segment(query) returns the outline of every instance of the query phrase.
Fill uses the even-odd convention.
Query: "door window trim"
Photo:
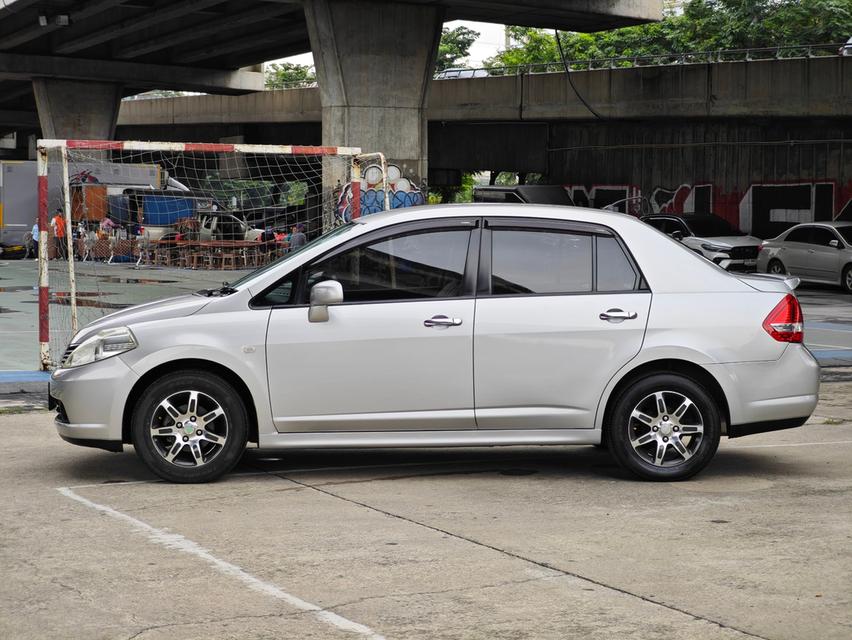
[[[432,231],[452,231],[465,228],[470,231],[463,275],[463,295],[422,298],[409,298],[393,300],[359,301],[345,301],[335,306],[419,302],[438,300],[457,300],[473,298],[478,264],[474,264],[480,253],[481,218],[473,216],[447,218],[402,222],[384,227],[352,239],[327,251],[284,275],[250,300],[250,307],[256,309],[301,308],[309,308],[308,293],[306,289],[308,271],[316,264],[361,246],[370,244],[406,233],[424,233]],[[261,301],[270,292],[295,275],[295,283],[294,302],[283,305],[265,304]]]
[[[476,296],[494,298],[537,297],[650,293],[651,290],[636,260],[620,236],[611,228],[601,224],[533,218],[486,218],[483,223],[480,245],[479,268],[477,274]],[[592,291],[530,293],[503,294],[495,295],[491,293],[492,260],[492,233],[493,229],[512,229],[522,231],[550,231],[558,233],[573,233],[592,237]],[[597,268],[597,237],[610,237],[615,239],[637,276],[633,290],[613,291],[599,291],[597,285],[598,281]]]

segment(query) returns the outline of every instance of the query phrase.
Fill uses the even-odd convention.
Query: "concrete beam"
[[[237,52],[258,49],[274,44],[286,44],[294,35],[303,40],[305,28],[304,23],[286,28],[277,27],[271,30],[261,32],[238,38],[229,38],[207,44],[200,48],[177,53],[172,58],[175,62],[183,64],[190,64],[204,60],[209,60]]]
[[[271,4],[237,14],[217,18],[195,26],[191,29],[181,29],[169,32],[161,36],[152,38],[118,49],[114,56],[119,59],[131,59],[170,47],[207,37],[236,28],[247,26],[292,13],[302,14],[301,6],[295,9],[290,5],[282,4]]]
[[[116,83],[87,82],[40,78],[32,80],[43,138],[56,139],[85,139],[108,140],[113,138],[121,99],[121,85]]]
[[[14,33],[7,34],[0,39],[0,50],[8,50],[53,32],[60,29],[65,29],[69,27],[62,27],[53,22],[43,27],[34,20],[31,26],[21,29],[16,29]],[[90,17],[98,14],[122,4],[124,0],[98,0],[85,4],[81,9],[70,11],[69,16],[72,23],[81,22]]]
[[[56,56],[42,56],[2,53],[0,57],[0,79],[29,79],[41,77],[124,83],[135,88],[150,89],[154,88],[198,91],[214,93],[238,94],[262,90],[264,86],[263,74],[243,71],[224,71],[181,66],[162,65],[82,59],[72,59]]]
[[[11,110],[0,110],[0,126],[8,128],[37,128],[39,124],[38,114],[33,111]]]
[[[74,53],[143,29],[196,12],[200,11],[223,2],[225,0],[185,0],[184,2],[172,3],[164,8],[146,12],[138,16],[111,26],[105,26],[81,36],[63,42],[54,48],[54,52],[65,55]]]

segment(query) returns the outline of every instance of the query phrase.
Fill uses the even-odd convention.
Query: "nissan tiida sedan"
[[[839,285],[848,293],[852,293],[852,221],[800,223],[776,237],[763,242],[758,260],[758,270],[779,275],[788,274],[797,276],[803,281]]]
[[[571,207],[484,204],[415,208],[373,215],[337,228],[302,248],[230,285],[122,310],[88,325],[74,337],[49,387],[60,437],[72,443],[118,451],[130,443],[153,472],[172,482],[212,481],[234,468],[247,446],[268,449],[525,445],[605,445],[619,463],[642,479],[679,480],[695,475],[712,460],[722,435],[733,437],[803,425],[818,403],[818,365],[803,344],[803,319],[792,279],[765,275],[733,276],[647,224],[625,215]]]

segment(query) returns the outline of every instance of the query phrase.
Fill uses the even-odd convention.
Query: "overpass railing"
[[[845,43],[801,45],[675,53],[658,54],[643,56],[632,56],[571,60],[566,63],[571,70],[584,71],[625,68],[698,64],[798,59],[839,57]],[[494,67],[471,70],[475,72],[484,71],[490,76],[563,72],[564,68],[562,61],[549,62],[506,67]]]
[[[843,48],[849,46],[843,43],[792,45],[769,47],[658,54],[642,56],[629,56],[572,60],[566,62],[572,71],[585,71],[628,68],[698,64],[820,58],[841,56]],[[501,67],[485,67],[454,69],[449,75],[447,71],[435,73],[435,79],[477,78],[481,77],[522,75],[565,72],[562,61]],[[296,81],[284,84],[283,88],[308,88],[317,86],[316,79]],[[852,55],[851,49],[847,55]]]

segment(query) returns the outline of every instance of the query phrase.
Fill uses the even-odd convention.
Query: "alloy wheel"
[[[149,427],[149,433],[156,452],[168,463],[182,467],[198,467],[207,464],[219,455],[227,442],[229,427],[228,420],[222,407],[213,397],[200,391],[188,390],[173,393],[160,402],[153,414]]]
[[[670,467],[678,465],[690,459],[699,448],[704,432],[704,420],[698,407],[690,398],[679,392],[667,390],[655,392],[644,397],[634,408],[630,415],[628,427],[628,437],[635,452],[644,460],[658,467]]]

